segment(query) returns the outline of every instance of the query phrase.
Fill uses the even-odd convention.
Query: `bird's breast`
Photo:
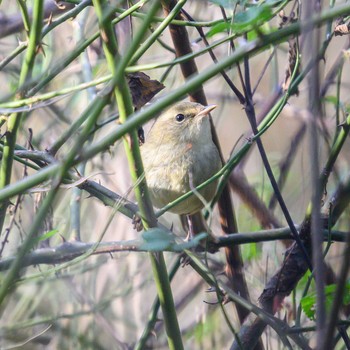
[[[147,182],[151,192],[152,200],[155,206],[160,208],[173,201],[213,176],[221,167],[221,161],[217,149],[213,143],[198,145],[189,142],[179,146],[178,144],[175,151],[172,145],[163,144],[151,150],[146,148],[142,149],[146,144],[141,148]],[[173,212],[183,214],[198,211],[203,207],[203,203],[195,196],[191,196],[190,198],[174,208]],[[200,191],[200,193],[206,201],[210,201],[215,193],[217,183],[213,182]]]

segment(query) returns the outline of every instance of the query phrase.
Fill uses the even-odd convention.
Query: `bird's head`
[[[173,140],[175,143],[180,142],[191,142],[202,139],[204,140],[211,136],[209,119],[207,117],[211,111],[218,106],[214,105],[204,106],[198,103],[190,102],[181,102],[172,106],[161,114],[153,126],[150,133],[149,137],[153,139],[156,138],[164,142]]]

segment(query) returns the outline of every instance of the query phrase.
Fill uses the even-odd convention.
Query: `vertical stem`
[[[44,0],[34,0],[33,17],[33,21],[30,32],[28,47],[22,67],[19,79],[19,88],[21,89],[26,82],[30,81],[31,77],[38,45],[40,44],[43,19],[43,8]],[[10,183],[11,179],[13,161],[13,157],[18,131],[23,113],[14,113],[9,116],[7,124],[7,130],[5,135],[4,146],[0,170],[0,189],[5,187]],[[0,234],[4,224],[7,208],[9,204],[9,201],[0,202]],[[19,94],[19,98],[23,97],[24,93],[20,91]]]
[[[155,14],[158,7],[158,1],[154,1],[149,9],[148,14],[123,57],[120,56],[116,39],[111,20],[108,15],[108,9],[106,0],[92,0],[99,22],[104,51],[109,68],[113,76],[112,80],[115,84],[114,88],[114,92],[118,107],[120,123],[124,123],[133,112],[133,108],[131,96],[125,77],[125,69],[137,47],[141,41],[152,18]],[[162,251],[158,253],[149,253],[158,295],[162,309],[168,341],[169,348],[173,350],[182,350],[183,346],[173,298],[168,275]],[[148,229],[157,225],[156,218],[154,214],[146,182],[144,178],[144,172],[138,143],[138,139],[136,129],[132,129],[124,138],[124,145],[129,164],[130,172],[132,179],[135,184],[135,195],[138,202],[144,229]]]
[[[343,303],[344,294],[350,265],[350,261],[349,257],[350,253],[350,241],[348,237],[344,250],[342,266],[340,271],[336,289],[329,318],[327,321],[327,328],[326,326],[324,341],[322,345],[321,350],[325,350],[330,349],[334,346],[333,341],[334,332],[338,319],[340,309]]]
[[[75,241],[80,241],[81,239],[80,229],[81,225],[81,205],[82,191],[79,187],[74,187],[71,192],[70,207],[70,225],[71,235]],[[87,52],[85,50],[81,56],[80,62],[82,67],[82,71],[83,81],[86,82],[93,80],[92,76],[91,67]],[[80,42],[84,39],[84,29],[89,12],[83,10],[77,17],[77,41]],[[88,100],[90,101],[96,98],[96,87],[91,87],[87,89]],[[87,161],[85,159],[82,163],[77,166],[77,170],[80,175],[84,176]],[[93,135],[92,134],[87,143],[90,145],[93,139]]]
[[[151,310],[152,310],[145,328],[140,338],[136,343],[134,347],[134,350],[141,350],[145,348],[146,344],[147,341],[152,333],[152,332],[157,321],[157,317],[158,311],[160,307],[160,300],[159,295],[154,302],[152,307]],[[170,270],[169,275],[169,279],[171,282],[174,277],[180,266],[180,258],[178,258],[173,266]]]
[[[19,249],[15,259],[5,277],[1,282],[0,291],[0,306],[5,297],[9,292],[14,282],[19,274],[23,259],[28,250],[32,248],[34,242],[35,242],[34,238],[43,222],[55,197],[58,192],[57,189],[70,167],[74,164],[75,158],[81,148],[81,146],[88,138],[102,110],[109,100],[109,95],[104,95],[98,99],[91,107],[89,106],[83,114],[88,117],[84,127],[80,134],[77,138],[75,143],[57,170],[53,175],[55,177],[52,183],[52,187],[45,198],[36,215],[33,223],[22,245]]]
[[[319,143],[317,131],[318,120],[321,116],[320,98],[319,93],[320,92],[318,59],[314,64],[308,76],[309,96],[309,104],[308,108],[309,112],[308,127],[310,138],[310,166],[312,190],[311,207],[311,227],[312,249],[312,257],[313,263],[317,297],[316,302],[316,325],[317,329],[316,340],[316,347],[320,349],[324,341],[325,319],[325,297],[324,293],[325,279],[325,268],[323,258],[323,238],[321,232],[321,218],[320,216],[322,191],[319,180],[320,167],[319,162]],[[318,57],[320,41],[320,29],[307,28],[307,32],[305,40],[305,57],[310,61]],[[320,12],[320,4],[318,0],[305,3],[305,16],[310,17],[315,11]]]
[[[27,37],[29,37],[28,36],[30,32],[30,20],[26,3],[26,1],[22,0],[17,0],[22,16],[24,27]]]
[[[11,290],[14,281],[15,281],[19,274],[23,259],[25,255],[32,247],[35,240],[33,239],[38,231],[39,231],[43,221],[44,220],[57,192],[58,191],[51,190],[47,195],[41,205],[39,210],[29,231],[23,243],[17,252],[15,261],[12,263],[10,268],[5,277],[2,279],[0,289],[0,306],[4,300],[6,296]]]

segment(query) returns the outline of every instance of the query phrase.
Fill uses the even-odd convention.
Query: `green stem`
[[[56,27],[66,21],[70,18],[75,17],[85,8],[91,4],[91,0],[86,0],[84,1],[77,1],[77,5],[71,10],[67,12],[61,16],[57,18],[52,22],[44,27],[42,33],[42,38],[46,35]],[[0,61],[0,70],[1,70],[18,55],[28,46],[25,42],[19,46],[7,57]],[[122,11],[122,15],[112,21],[114,24],[121,20],[132,13],[134,11],[140,8],[148,0],[142,0],[137,3],[126,10]],[[92,37],[87,40],[87,47],[92,39],[93,42],[99,35],[99,31],[92,36]]]
[[[109,68],[113,76],[112,80],[119,113],[119,119],[121,123],[126,123],[129,116],[133,114],[133,108],[131,96],[125,76],[125,68],[128,64],[136,48],[141,41],[152,18],[159,6],[157,1],[154,1],[149,10],[147,15],[129,47],[122,58],[119,56],[117,43],[111,22],[106,14],[108,14],[106,1],[102,0],[93,0],[93,2],[99,22],[104,51]],[[169,348],[175,350],[179,350],[183,349],[181,334],[178,322],[171,288],[163,254],[162,252],[149,253],[158,295],[162,309],[168,341]],[[138,143],[138,139],[136,129],[132,128],[129,132],[127,138],[124,138],[125,151],[128,159],[130,171],[132,179],[135,184],[135,195],[138,202],[144,229],[157,226],[157,222],[153,210],[146,182],[144,178],[144,172]],[[116,59],[117,65],[114,64]]]
[[[17,0],[18,4],[19,4],[20,10],[22,17],[24,26],[24,30],[26,31],[27,36],[29,35],[30,31],[30,20],[27,7],[26,5],[26,1],[22,0]]]
[[[15,109],[24,106],[31,105],[32,109],[34,104],[61,96],[63,96],[104,83],[109,82],[112,76],[110,73],[104,76],[88,82],[84,83],[61,89],[61,90],[49,92],[39,95],[33,96],[19,100],[0,103],[0,113],[12,112],[11,108]],[[128,73],[140,72],[141,71],[158,69],[176,65],[187,61],[207,53],[209,50],[221,45],[236,37],[234,34],[228,37],[215,42],[193,53],[187,54],[172,60],[171,61],[131,66],[130,65],[124,69]],[[124,60],[124,55],[122,59]]]
[[[48,194],[45,198],[41,206],[27,235],[23,243],[17,252],[16,257],[5,277],[2,279],[0,287],[0,306],[5,298],[7,294],[11,291],[12,287],[14,281],[18,278],[19,272],[22,266],[22,262],[24,258],[27,253],[33,246],[36,242],[34,238],[39,231],[43,221],[44,220],[57,192],[52,190]]]
[[[21,70],[18,87],[20,87],[26,82],[31,80],[33,67],[38,45],[40,44],[43,15],[43,8],[44,0],[37,0],[34,2],[33,15],[33,21],[30,33],[28,47]],[[17,134],[21,121],[22,113],[12,113],[8,119],[6,135],[5,137],[3,154],[0,169],[0,189],[4,188],[10,183],[11,179],[14,150],[16,144]],[[7,208],[9,204],[8,200],[0,203],[0,232],[1,232],[4,224]]]
[[[168,26],[175,17],[179,12],[186,2],[188,0],[179,0],[169,14],[161,23],[153,33],[145,41],[133,55],[130,61],[130,65],[135,64],[139,59],[149,48],[157,39],[161,34]]]
[[[88,39],[78,44],[78,47],[71,53],[65,57],[62,61],[57,63],[47,76],[40,80],[40,82],[33,88],[29,92],[30,95],[35,95],[39,90],[46,85],[72,62],[83,52],[87,49],[86,48],[100,36],[100,32],[97,32]],[[142,0],[137,3],[129,8],[128,10],[124,11],[122,15],[112,21],[113,25],[119,22],[141,7],[145,2],[145,0]]]
[[[213,77],[219,72],[236,63],[246,55],[251,55],[257,52],[263,48],[292,35],[300,33],[301,24],[297,23],[288,27],[280,29],[277,33],[274,32],[256,40],[245,44],[240,47],[231,55],[204,70],[199,74],[187,80],[185,84],[169,93],[163,98],[141,110],[135,113],[132,118],[128,118],[126,122],[122,124],[115,130],[104,137],[101,141],[97,142],[81,151],[80,156],[76,158],[73,165],[79,164],[82,160],[92,158],[97,154],[107,149],[131,130],[136,128],[150,120],[160,111],[182,97],[190,91],[195,90],[199,86]],[[7,186],[6,188],[0,189],[0,201],[3,201],[17,194],[21,191],[26,190],[50,178],[58,170],[59,164],[50,166],[33,175],[28,176],[25,181],[19,181],[15,184]],[[324,13],[320,16],[314,17],[309,20],[308,24],[319,25],[328,20],[350,10],[350,4],[344,4]],[[245,148],[250,146],[245,144],[240,152],[246,152]],[[112,78],[112,84],[114,83],[115,78]]]
[[[341,128],[336,137],[332,146],[328,159],[324,168],[320,175],[319,180],[321,190],[324,190],[331,172],[333,169],[336,160],[339,154],[342,149],[350,130],[350,113],[340,127]],[[307,209],[306,218],[310,217],[312,210],[312,204],[310,203]]]
[[[170,24],[181,26],[196,27],[212,27],[220,23],[222,23],[222,19],[211,21],[188,21],[173,19]],[[147,16],[146,14],[137,12],[133,12],[131,16],[143,19]],[[153,17],[152,21],[156,22],[160,22],[164,21],[164,18],[160,17]],[[117,8],[115,12],[122,13],[126,10],[121,8]],[[228,17],[228,21],[232,19],[232,17]]]
[[[160,306],[160,299],[161,298],[157,297],[153,304],[151,313],[150,313],[148,321],[143,333],[138,341],[134,346],[134,350],[141,350],[145,348],[147,340],[148,340],[154,329],[155,325],[157,321],[157,317]],[[180,262],[180,258],[178,258],[171,269],[170,270],[169,275],[169,279],[171,282],[180,267],[181,266]]]
[[[70,232],[73,239],[77,241],[81,241],[81,216],[82,190],[78,187],[74,187],[71,192],[70,205]],[[87,52],[84,52],[81,56],[82,75],[82,79],[86,82],[92,80],[92,74],[91,67]],[[77,18],[78,27],[77,34],[77,40],[81,40],[84,36],[84,30],[89,12],[85,11],[80,14]],[[81,163],[77,166],[77,170],[80,176],[84,177],[85,173],[86,165],[87,161]],[[92,100],[96,98],[96,89],[90,87],[87,92],[89,100]],[[94,134],[90,134],[90,137],[87,142],[91,144],[93,140]]]
[[[21,43],[6,57],[2,60],[0,62],[0,71],[2,71],[4,67],[8,64],[16,57],[27,48],[27,44],[25,43]]]
[[[6,296],[17,277],[22,266],[23,260],[26,254],[36,242],[34,238],[40,227],[57,193],[57,188],[71,166],[75,156],[81,145],[87,138],[97,119],[102,109],[108,101],[108,95],[97,102],[91,112],[91,114],[84,128],[70,151],[61,166],[55,164],[56,172],[58,176],[52,185],[52,189],[48,193],[43,202],[35,218],[32,226],[17,254],[16,257],[2,283],[0,289],[0,305]],[[44,171],[51,168],[49,165]]]
[[[340,130],[337,135],[336,139],[335,139],[331,149],[330,152],[328,159],[319,179],[321,188],[325,187],[329,177],[330,173],[333,169],[336,160],[348,136],[350,129],[350,114],[349,114],[344,122],[339,126]]]
[[[40,227],[57,193],[57,189],[66,175],[68,171],[74,162],[74,160],[82,145],[88,138],[93,127],[102,110],[109,100],[109,95],[104,95],[103,97],[98,99],[89,111],[90,113],[89,117],[87,120],[83,129],[77,138],[76,141],[61,164],[55,164],[53,167],[55,170],[56,177],[55,177],[50,190],[44,200],[34,220],[34,222],[19,251],[7,274],[2,282],[0,289],[0,305],[8,293],[13,283],[16,279],[21,268],[24,257],[28,251],[32,247],[35,242],[34,238]],[[50,166],[42,170],[45,171],[51,170]],[[28,182],[27,177],[21,181],[23,182]],[[41,172],[36,173],[40,174]]]

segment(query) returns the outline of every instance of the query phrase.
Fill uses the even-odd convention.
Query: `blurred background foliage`
[[[27,349],[131,349],[138,342],[145,328],[157,294],[148,255],[144,252],[105,251],[97,255],[84,248],[85,256],[70,255],[64,244],[61,252],[53,249],[67,242],[88,243],[139,240],[142,235],[134,229],[131,218],[106,205],[99,196],[78,188],[86,178],[135,203],[132,181],[121,137],[110,145],[106,139],[119,128],[118,107],[112,96],[81,147],[81,151],[100,143],[102,150],[70,167],[70,178],[64,178],[35,235],[40,238],[31,244],[34,255],[42,250],[64,257],[55,264],[40,264],[40,260],[21,270],[11,284],[1,305],[0,348],[5,349],[16,347]],[[18,186],[52,162],[64,160],[76,142],[82,127],[73,130],[74,123],[86,112],[90,102],[107,91],[110,74],[99,33],[98,19],[91,0],[43,1],[44,21],[30,79],[19,87],[19,79],[25,63],[28,35],[25,26],[26,11],[31,24],[34,0],[0,1],[0,74],[1,152],[6,138],[8,116],[12,113],[21,113],[21,122],[17,133],[15,157],[12,168],[11,185],[15,195],[11,195],[1,235],[1,280],[5,279],[8,269],[7,260],[15,257],[30,229],[57,172],[23,189]],[[289,80],[299,78],[309,62],[301,54],[309,42],[298,30],[265,43],[265,36],[302,21],[307,1],[281,1],[183,0],[182,25],[186,26],[199,74],[216,65],[206,48],[205,41],[196,27],[201,28],[219,63],[234,53],[251,45],[240,61],[241,74],[246,74],[248,65],[256,116],[265,117],[289,87]],[[280,189],[293,222],[299,225],[305,218],[315,184],[311,172],[313,154],[307,125],[316,128],[318,136],[318,158],[320,169],[326,165],[334,139],[349,113],[350,66],[349,61],[349,37],[346,32],[335,37],[334,30],[341,20],[346,26],[350,10],[342,1],[318,1],[321,8],[320,17],[331,8],[341,9],[319,27],[320,49],[325,51],[316,61],[318,65],[320,115],[312,122],[310,115],[310,82],[305,78],[290,95],[282,111],[261,138],[276,179],[285,178]],[[276,228],[260,209],[263,204],[280,228],[287,225],[279,205],[270,203],[274,193],[252,135],[251,127],[244,108],[218,71],[209,78],[203,77],[205,93],[209,104],[217,104],[213,119],[224,158],[228,159],[246,143],[252,146],[235,168],[236,183],[230,184],[238,232],[259,234],[262,229]],[[233,303],[219,304],[216,293],[207,293],[208,283],[190,265],[177,269],[171,284],[185,349],[225,349],[230,347],[234,339],[232,328],[239,332],[240,326]],[[167,25],[153,44],[146,42],[164,18],[162,8],[169,2],[163,1],[144,37],[146,48],[136,62],[127,65],[129,84],[137,102],[145,96],[138,83],[150,94],[137,108],[148,102],[153,104],[189,83],[182,74]],[[244,262],[244,274],[252,302],[256,304],[268,281],[282,264],[289,240],[257,242],[239,246]],[[301,335],[311,347],[316,342],[314,317],[315,299],[310,298],[306,314],[300,307],[301,298],[316,291],[311,274],[307,273],[290,295],[285,298],[276,315],[291,326],[312,327]],[[134,9],[133,14],[114,25],[120,55],[123,57],[149,10],[151,1],[111,1],[106,11],[113,18],[127,14],[128,9]],[[342,183],[349,183],[350,145],[348,136],[340,151],[322,197],[322,213],[329,213],[329,200]],[[326,262],[337,275],[344,259],[344,242],[324,245]],[[144,348],[163,349],[168,348],[163,322],[157,322]],[[221,251],[204,256],[215,276],[219,277],[225,266],[225,256]],[[186,237],[179,218],[167,212],[158,220],[180,237]],[[271,349],[283,348],[285,344],[272,328],[267,328],[262,338],[264,346]],[[243,93],[238,64],[226,65],[225,72],[234,85]],[[333,229],[349,234],[349,208],[346,204]],[[215,206],[208,221],[214,235],[221,236],[219,212]],[[165,253],[168,270],[178,265],[178,253]],[[137,76],[137,71],[147,74],[153,82]],[[344,307],[341,312],[342,320],[348,320],[348,312]],[[58,143],[68,130],[71,136]],[[150,122],[144,125],[146,140]],[[338,348],[344,348],[344,338],[338,342]],[[136,78],[136,88],[129,82]],[[195,20],[191,24],[186,13]]]

